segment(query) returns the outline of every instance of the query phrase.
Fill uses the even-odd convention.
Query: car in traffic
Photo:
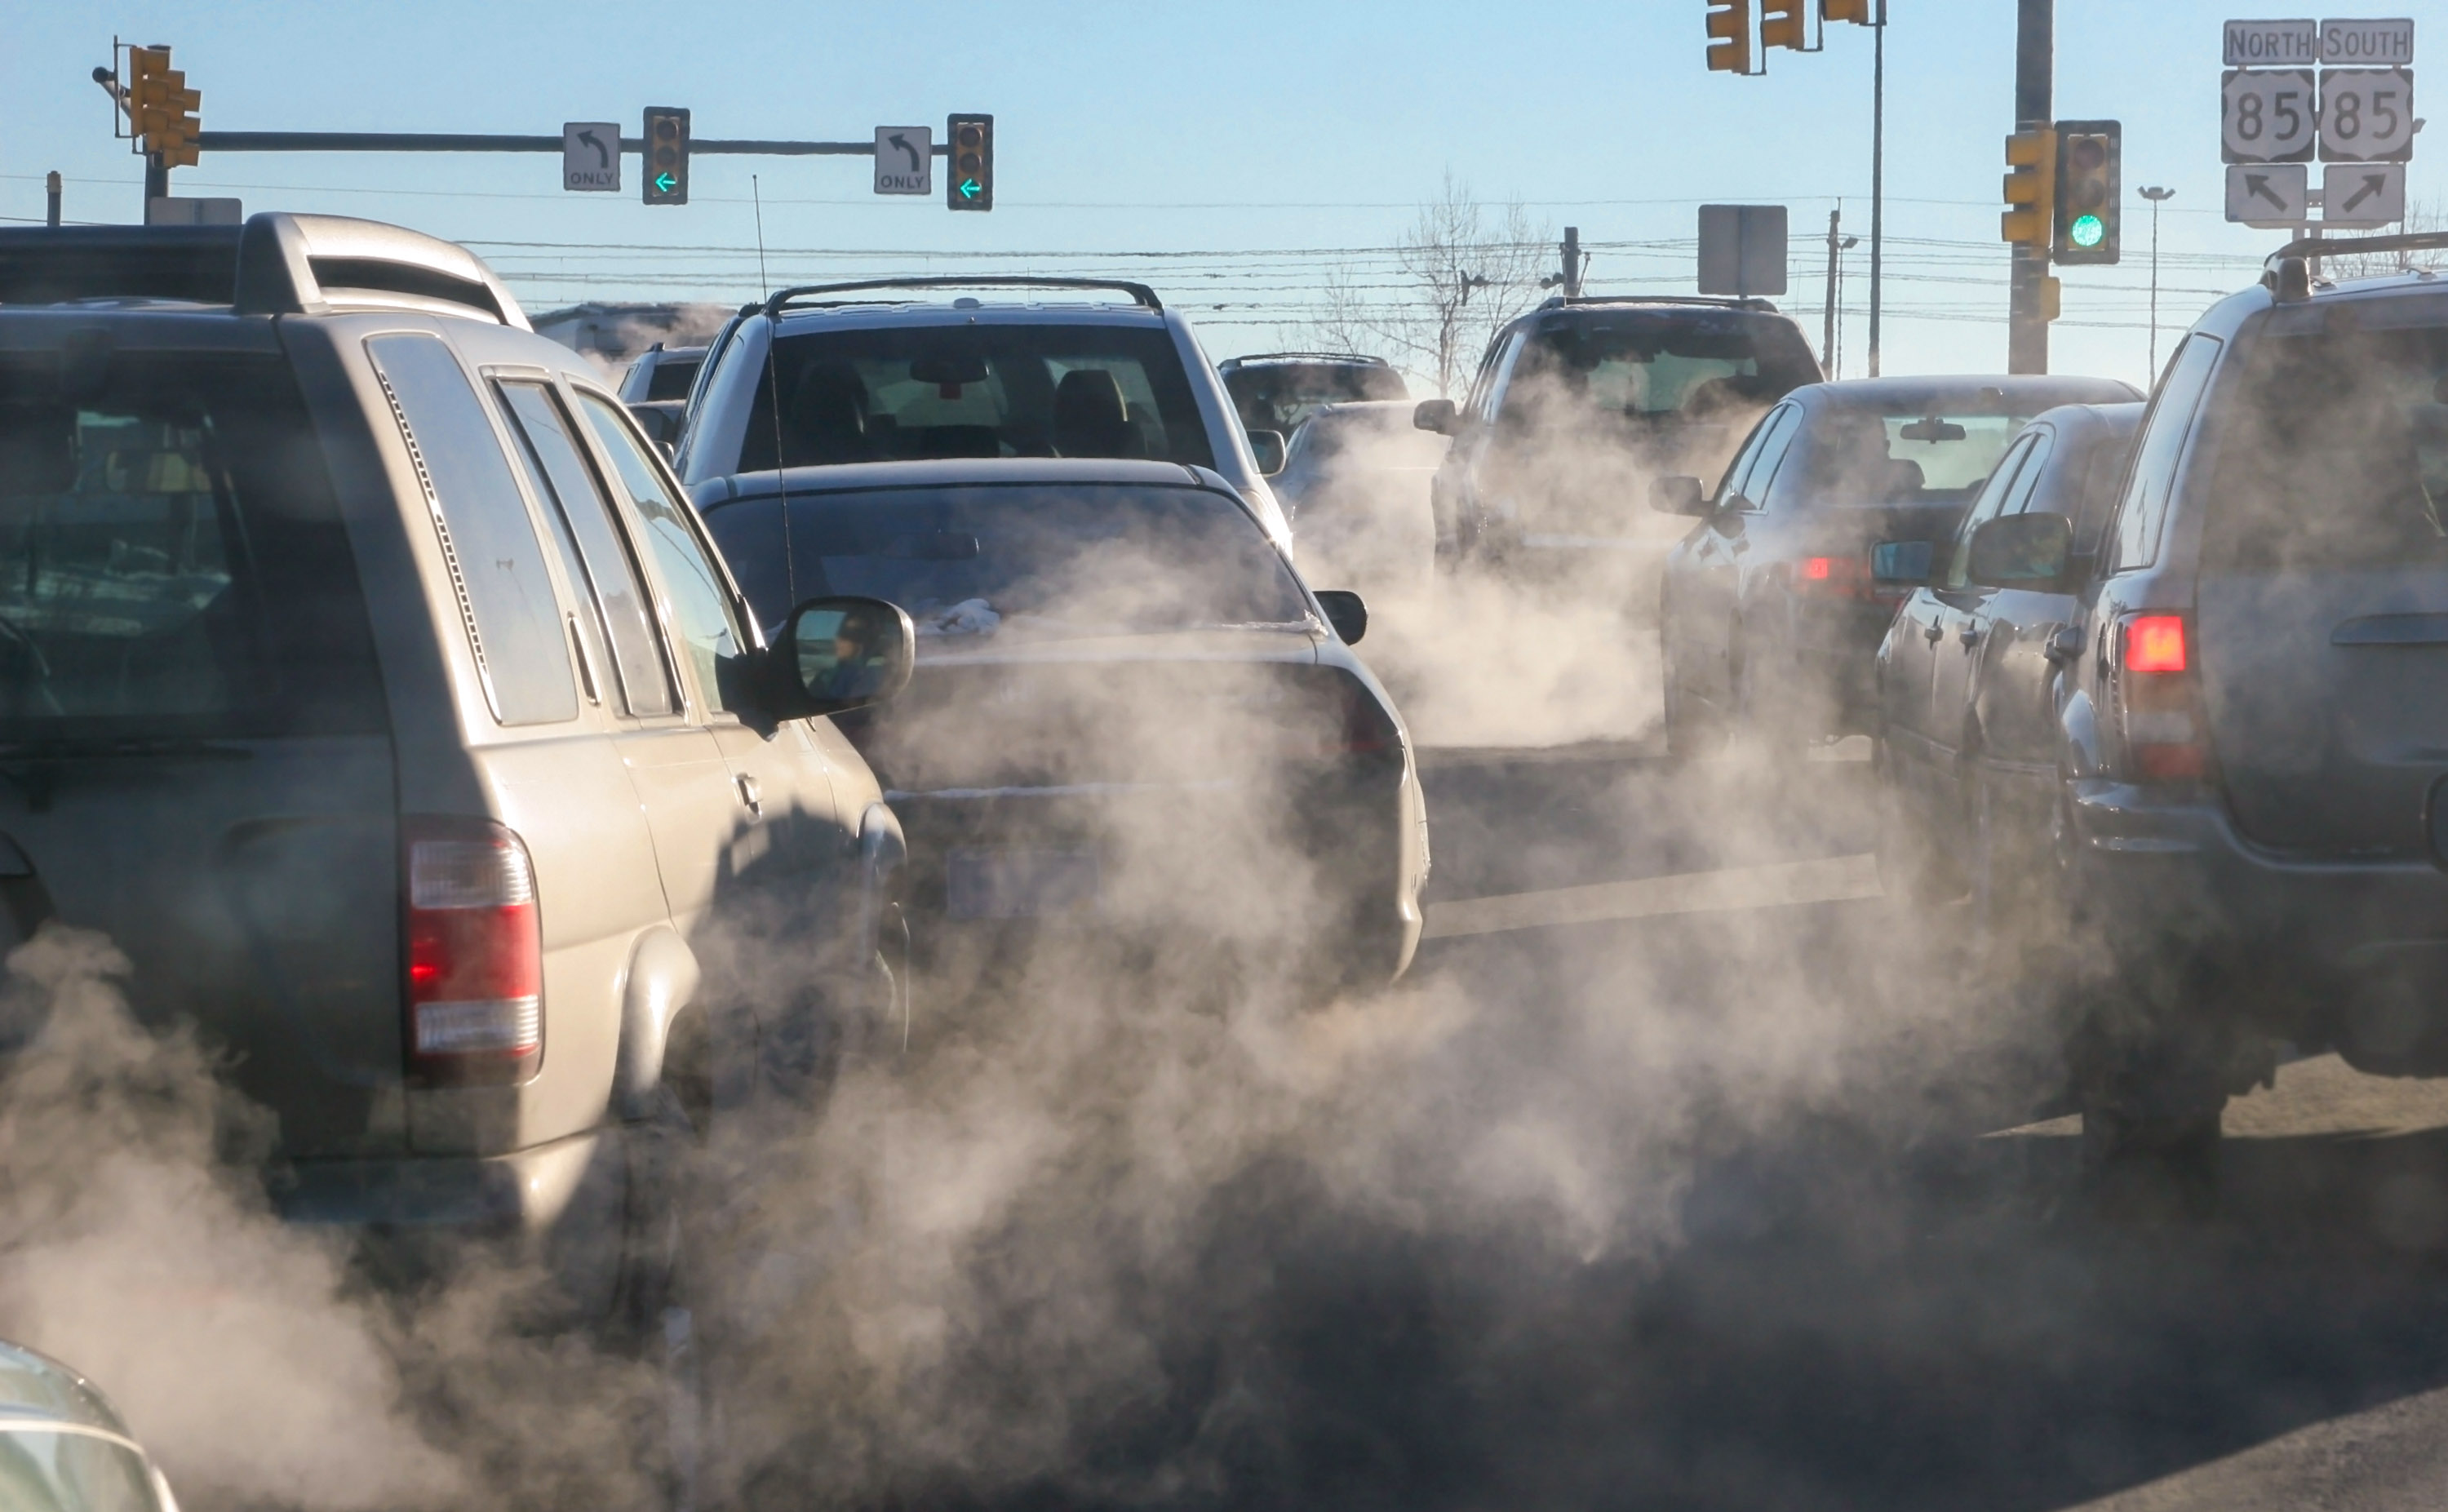
[[[611,1322],[670,1282],[661,1234],[670,1195],[639,1174],[668,1130],[813,1097],[831,1045],[907,1006],[891,915],[903,839],[871,773],[824,714],[890,693],[909,652],[894,609],[860,599],[784,607],[769,645],[670,471],[581,356],[537,335],[492,270],[462,248],[394,226],[332,217],[263,213],[208,237],[114,227],[69,236],[70,260],[46,229],[0,231],[0,282],[17,261],[50,270],[52,301],[0,308],[0,899],[20,939],[51,920],[104,932],[133,963],[131,1007],[149,1024],[192,1024],[277,1130],[276,1196],[284,1215],[419,1260],[436,1237],[480,1235],[548,1263],[582,1318]],[[855,695],[806,687],[794,644],[853,611],[879,624],[872,674]],[[779,937],[794,966],[786,992],[732,969]],[[189,280],[172,299],[127,296],[129,268]]]
[[[1667,741],[1678,757],[1708,754],[1734,736],[1769,752],[1791,755],[1816,740],[1871,730],[1876,719],[1876,654],[1905,588],[1876,581],[1872,547],[1947,540],[2016,436],[2036,414],[2061,405],[2131,401],[2138,392],[2120,381],[2079,377],[1979,375],[1851,380],[1798,387],[1760,419],[1711,493],[1691,474],[1665,475],[1653,486],[1654,507],[1696,521],[1665,560],[1658,620]]]
[[[1304,993],[1382,986],[1405,970],[1418,941],[1428,855],[1425,806],[1406,728],[1387,693],[1350,648],[1366,630],[1366,604],[1351,593],[1310,593],[1239,494],[1211,469],[1136,460],[985,459],[871,463],[733,475],[698,485],[697,504],[752,601],[769,620],[809,593],[854,592],[901,604],[919,627],[910,686],[890,704],[842,718],[906,828],[911,859],[905,897],[921,961],[950,974],[1004,960],[1053,928],[1148,939],[1170,959],[1197,943],[1237,950],[1254,972],[1280,973]]]
[[[2057,742],[2055,688],[2064,655],[2058,638],[2082,616],[2078,599],[2132,456],[2142,403],[2063,405],[2037,415],[2012,442],[1951,539],[1929,549],[1890,551],[1889,586],[1919,578],[1889,625],[1875,663],[1878,707],[1874,760],[1894,805],[1879,835],[1883,866],[1890,890],[1922,898],[1953,897],[1970,888],[1982,936],[2021,902],[2016,883],[2051,859],[2046,852],[1992,854],[1995,848],[2046,834],[2056,800]]]
[[[677,447],[677,469],[689,487],[738,473],[884,461],[1011,457],[1145,459],[1210,469],[1226,479],[1276,541],[1289,543],[1290,530],[1227,390],[1183,316],[1142,283],[1015,277],[885,279],[784,289],[725,325],[713,341]],[[960,290],[1013,292],[1032,297],[990,303]],[[1267,438],[1270,464],[1280,462],[1276,440]]]
[[[1401,374],[1383,358],[1354,353],[1287,352],[1247,354],[1225,359],[1217,369],[1245,426],[1253,432],[1271,431],[1290,438],[1320,407],[1378,401],[1407,401],[1411,395]]]
[[[1431,586],[1436,561],[1434,518],[1428,491],[1448,447],[1443,438],[1417,431],[1408,399],[1332,403],[1314,410],[1292,436],[1284,467],[1271,481],[1290,519],[1305,574],[1316,581],[1347,584],[1357,591],[1417,596]]]
[[[1442,562],[1526,567],[1541,555],[1574,555],[1639,538],[1648,480],[1662,474],[1717,475],[1760,415],[1796,388],[1819,382],[1823,374],[1799,326],[1766,300],[1672,296],[1554,297],[1504,326],[1491,340],[1465,399],[1423,400],[1414,413],[1417,427],[1453,438],[1431,492]]]
[[[23,1346],[0,1340],[0,1506],[29,1512],[179,1512],[168,1482],[100,1388],[68,1367]]]
[[[666,347],[660,339],[639,355],[622,374],[618,395],[624,404],[687,400],[708,350],[705,346]]]
[[[2335,283],[2315,280],[2307,258],[2448,246],[2448,236],[2418,235],[2294,243],[2271,258],[2262,284],[2217,302],[2194,324],[2160,375],[2095,560],[2075,594],[2080,612],[2054,636],[2054,793],[1998,855],[2048,857],[2031,877],[2071,917],[2057,964],[2075,1010],[2067,1053],[2087,1151],[2098,1161],[2149,1153],[2208,1167],[2227,1098],[2272,1076],[2281,1055],[2332,1048],[2357,1069],[2389,1076],[2448,1073],[2448,287],[2424,271]],[[2071,544],[2056,530],[2003,552],[2020,573],[2074,565]]]

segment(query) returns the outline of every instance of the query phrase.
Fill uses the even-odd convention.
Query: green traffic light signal
[[[2055,184],[2055,223],[2051,258],[2067,265],[2113,264],[2120,260],[2121,125],[2115,121],[2057,121],[2057,159]]]
[[[2069,238],[2076,246],[2088,249],[2097,246],[2105,237],[2105,227],[2099,217],[2092,214],[2086,214],[2075,219],[2069,230]]]
[[[952,114],[947,120],[947,139],[949,149],[949,172],[947,178],[947,208],[965,211],[989,211],[993,208],[994,187],[993,116],[984,114]]]
[[[648,107],[644,113],[643,132],[644,180],[641,201],[647,205],[687,203],[690,140],[690,111],[680,107]]]

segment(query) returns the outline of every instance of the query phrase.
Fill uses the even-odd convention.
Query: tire
[[[2122,1005],[2108,1004],[2094,1012],[2078,1030],[2068,1056],[2076,1105],[2082,1119],[2082,1173],[2096,1197],[2113,1210],[2129,1215],[2171,1206],[2188,1215],[2205,1215],[2216,1206],[2222,1115],[2228,1095],[2222,1080],[2230,1039],[2210,1025],[2118,1021],[2113,1017]]]
[[[639,1464],[657,1491],[656,1506],[691,1512],[699,1506],[713,1410],[697,1292],[706,1279],[703,1158],[714,1104],[709,1039],[701,1013],[685,1011],[674,1024],[664,1072],[648,1114],[622,1126],[623,1151],[628,1169],[628,1205],[623,1226],[622,1278],[610,1327],[614,1341],[654,1371],[656,1388],[644,1403],[631,1441]]]

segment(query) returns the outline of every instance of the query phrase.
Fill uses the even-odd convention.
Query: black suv
[[[2262,286],[2224,299],[2202,317],[2171,359],[2152,400],[2093,569],[2084,572],[2065,528],[1987,554],[2034,583],[2075,571],[2074,607],[2042,646],[2056,665],[2054,793],[2036,817],[1979,847],[1984,887],[2043,884],[2075,906],[2064,965],[2085,968],[2071,1062],[2091,1152],[2214,1150],[2224,1100],[2273,1073],[2279,1044],[2331,1049],[2369,1073],[2448,1073],[2448,285],[2423,272],[2331,286],[2309,279],[2303,254],[2330,243],[2298,243],[2272,258]],[[2346,251],[2448,246],[2448,236],[2363,238]]]
[[[1640,533],[1635,511],[1646,514],[1646,479],[1665,473],[1717,478],[1759,416],[1795,388],[1821,381],[1822,373],[1799,326],[1766,300],[1677,297],[1554,297],[1507,325],[1492,339],[1465,400],[1427,399],[1414,413],[1417,427],[1456,438],[1431,489],[1441,561],[1449,566],[1475,556],[1500,558],[1525,548],[1567,547]]]

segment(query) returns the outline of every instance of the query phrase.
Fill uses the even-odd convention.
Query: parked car
[[[1904,587],[1874,582],[1870,550],[1877,543],[1947,540],[2017,434],[2034,415],[2058,405],[2128,401],[2139,394],[2121,381],[2073,377],[1963,376],[1854,380],[1798,388],[1761,419],[1711,494],[1691,475],[1668,475],[1654,485],[1654,507],[1698,521],[1667,559],[1658,614],[1668,742],[1678,756],[1705,755],[1735,732],[1770,749],[1790,752],[1814,739],[1870,731],[1877,713],[1875,657]]]
[[[1647,480],[1660,474],[1716,475],[1758,416],[1794,389],[1823,376],[1799,326],[1766,300],[1671,297],[1554,297],[1505,326],[1491,341],[1465,400],[1423,400],[1414,414],[1418,428],[1454,437],[1432,491],[1441,561],[1493,565],[1543,550],[1576,552],[1640,533],[1637,511]]]
[[[1889,584],[1921,579],[1892,621],[1877,657],[1877,765],[1896,808],[1881,833],[1881,857],[1890,889],[1922,897],[1953,896],[1977,876],[1982,887],[1975,902],[1984,931],[1995,909],[2010,908],[2015,890],[1993,892],[1992,879],[2027,876],[2048,852],[1990,857],[1985,847],[2045,833],[2056,800],[2058,637],[2082,615],[2078,599],[2132,454],[2142,403],[2059,406],[2037,416],[2011,444],[1950,541],[1890,551]]]
[[[157,246],[147,227],[72,238],[94,256],[45,304],[0,308],[0,900],[21,936],[50,917],[103,931],[133,960],[132,1006],[148,1023],[192,1022],[223,1052],[238,1088],[276,1117],[281,1210],[412,1252],[420,1234],[496,1234],[546,1258],[589,1318],[655,1292],[660,1194],[631,1187],[631,1138],[807,1087],[832,1036],[904,1001],[888,958],[900,831],[859,756],[821,714],[888,694],[907,665],[908,643],[875,638],[876,671],[857,694],[813,692],[797,675],[798,641],[851,611],[898,626],[890,606],[841,599],[781,613],[770,650],[676,480],[580,356],[536,335],[492,271],[462,249],[392,225],[264,213],[210,242],[231,280],[208,302],[201,278],[171,302],[120,295]],[[788,988],[749,991],[725,964],[777,940],[793,964]],[[0,283],[18,258],[61,268],[45,229],[0,231]],[[189,276],[201,239],[189,233],[160,243]]]
[[[2041,854],[2056,864],[2035,876],[2075,916],[2060,961],[2081,1010],[2069,1053],[2088,1149],[2101,1160],[2137,1150],[2198,1157],[2215,1151],[2225,1099],[2273,1074],[2279,1045],[2335,1050],[2364,1072],[2416,1076],[2448,1073],[2448,287],[2423,272],[2329,286],[2310,280],[2304,256],[2448,246],[2431,235],[2296,244],[2272,259],[2263,284],[2215,304],[2193,327],[2160,376],[2095,564],[2075,595],[2080,611],[2047,647],[2056,662],[2054,777],[2043,830],[2032,816],[1988,860]],[[2027,539],[1995,554],[2034,574],[2059,564]]]
[[[1412,424],[1412,404],[1406,399],[1330,404],[1314,410],[1292,437],[1285,466],[1271,481],[1290,518],[1306,574],[1317,581],[1344,584],[1364,591],[1418,594],[1428,587],[1435,568],[1435,528],[1428,490],[1448,446],[1441,437],[1421,432]]]
[[[1419,936],[1427,852],[1424,804],[1406,730],[1387,695],[1349,647],[1366,630],[1366,608],[1354,594],[1310,594],[1238,494],[1214,471],[1142,461],[999,460],[876,463],[747,474],[701,483],[697,502],[752,600],[770,620],[804,593],[848,589],[902,603],[919,624],[917,666],[908,691],[889,707],[844,719],[907,829],[911,856],[908,901],[923,961],[976,958],[1058,923],[1146,933],[1170,956],[1200,938],[1238,940],[1320,988],[1383,985],[1406,969]]]
[[[1088,279],[985,277],[884,280],[785,289],[725,326],[714,340],[678,447],[678,469],[690,487],[736,473],[877,461],[1007,457],[1149,459],[1211,469],[1226,479],[1278,542],[1290,542],[1289,527],[1229,395],[1184,318],[1142,284]],[[934,293],[998,289],[1032,294],[1026,302],[988,303],[969,295],[929,301]],[[1082,296],[1116,294],[1129,302],[1090,302]]]
[[[625,404],[687,400],[709,348],[702,346],[666,347],[659,340],[635,359],[623,374],[618,395]]]
[[[29,1512],[178,1512],[168,1483],[100,1389],[66,1366],[22,1346],[0,1341],[0,1506]]]
[[[1372,401],[1409,401],[1409,392],[1400,373],[1382,358],[1355,354],[1313,353],[1272,353],[1235,356],[1218,364],[1218,371],[1245,427],[1253,431],[1272,431],[1290,438],[1320,407]]]

